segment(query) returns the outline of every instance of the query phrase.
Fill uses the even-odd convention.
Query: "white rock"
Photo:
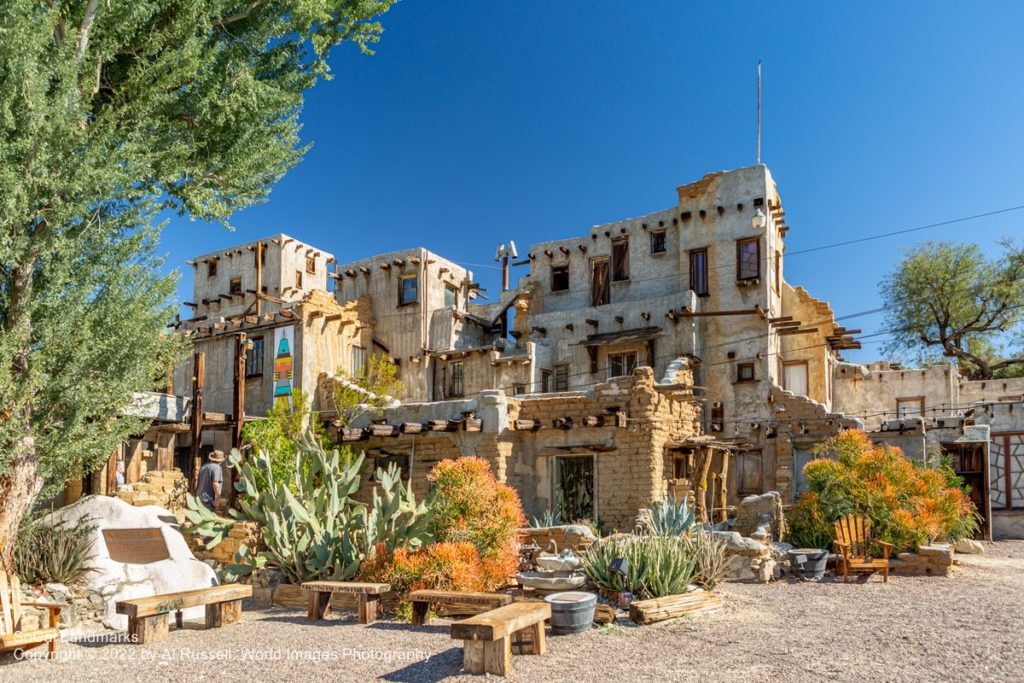
[[[102,595],[106,607],[104,623],[108,628],[127,630],[127,616],[115,614],[115,605],[117,601],[201,588],[219,584],[214,571],[193,556],[183,536],[165,520],[173,520],[174,516],[166,509],[156,506],[135,507],[117,498],[102,496],[89,496],[70,506],[58,510],[50,515],[50,521],[76,524],[84,517],[92,518],[90,523],[96,526],[91,535],[92,555],[87,564],[93,571],[87,572],[83,578],[86,586]],[[146,564],[134,564],[118,562],[111,559],[102,533],[102,529],[128,529],[133,528],[160,528],[170,558]],[[183,610],[184,619],[202,619],[205,614],[204,606]]]
[[[727,554],[732,554],[750,557],[761,557],[767,555],[769,552],[768,546],[751,538],[742,537],[738,532],[724,531],[716,531],[713,535],[717,539],[725,543]]]
[[[969,554],[984,554],[985,550],[984,545],[978,541],[971,539],[964,539],[954,544],[954,551],[958,553]]]

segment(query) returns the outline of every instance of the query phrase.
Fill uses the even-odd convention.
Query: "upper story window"
[[[698,296],[709,296],[708,268],[708,257],[707,248],[689,251],[690,271],[690,288]]]
[[[776,250],[774,254],[774,271],[775,289],[781,293],[781,283],[782,279],[781,272],[781,251]]]
[[[625,281],[629,279],[629,258],[628,237],[622,237],[612,240],[612,282]]]
[[[315,274],[316,270],[316,262],[315,257],[306,257],[305,262],[305,269],[307,273],[311,274]]]
[[[464,393],[464,367],[462,361],[450,363],[450,390],[449,395],[453,397],[461,397]]]
[[[365,348],[358,346],[351,346],[351,376],[358,378],[366,377],[367,372],[367,352]]]
[[[295,287],[298,289],[302,289],[303,284],[303,276],[302,271],[297,270],[295,273]]]
[[[541,370],[541,393],[547,393],[551,391],[551,386],[552,372],[549,370]]]
[[[650,231],[650,248],[651,254],[659,254],[667,252],[667,239],[665,230]]]
[[[263,375],[264,359],[264,336],[259,336],[250,338],[253,347],[247,351],[245,372],[247,378],[261,376]]]
[[[229,283],[229,294],[233,295],[242,293],[241,281],[241,277],[232,277]]]
[[[918,417],[923,416],[924,410],[924,397],[916,397],[912,398],[897,398],[897,418]]]
[[[569,273],[569,264],[552,266],[551,273],[551,291],[564,291],[568,290],[570,286]]]
[[[751,362],[737,363],[737,373],[736,382],[751,382],[755,381],[755,365]]]
[[[554,375],[553,390],[556,392],[564,392],[568,390],[569,365],[559,365],[554,368]]]
[[[760,277],[760,240],[757,238],[738,239],[736,244],[737,258],[737,280],[741,281],[755,279]]]
[[[399,298],[398,305],[401,306],[412,304],[417,302],[418,292],[418,277],[414,274],[409,275],[401,275],[399,281]]]
[[[591,306],[598,306],[610,303],[609,274],[609,262],[607,258],[598,258],[591,261]]]
[[[217,275],[217,271],[218,261],[216,259],[210,260],[207,265],[207,277],[214,277]]]
[[[628,353],[608,354],[609,376],[611,378],[631,375],[637,366],[637,352],[626,352]]]
[[[446,283],[445,285],[444,298],[444,307],[457,307],[457,289],[454,285]]]

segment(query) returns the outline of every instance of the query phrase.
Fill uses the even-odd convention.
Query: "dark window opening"
[[[547,393],[551,391],[551,382],[552,372],[549,370],[541,370],[541,393]]]
[[[399,284],[399,306],[416,303],[418,294],[418,279],[416,275],[408,275],[400,277]]]
[[[690,269],[690,288],[697,296],[705,296],[709,295],[708,271],[708,256],[706,248],[705,249],[694,250],[689,253]]]
[[[552,266],[551,275],[551,291],[564,291],[569,289],[569,265]]]
[[[667,244],[666,231],[662,230],[650,232],[650,249],[652,254],[656,254],[665,253],[667,250]]]
[[[751,382],[755,380],[755,367],[753,362],[746,362],[737,364],[737,382]]]
[[[301,271],[295,271],[295,286],[297,289],[301,289],[303,285],[303,275]]]
[[[555,457],[555,510],[561,519],[574,521],[583,519],[596,520],[597,516],[595,501],[595,458],[591,454],[582,456],[562,457]]]
[[[554,370],[554,391],[559,392],[568,391],[568,387],[569,365],[559,365]]]
[[[629,353],[609,354],[609,377],[611,378],[631,375],[637,366],[637,352],[627,352]]]
[[[464,393],[464,367],[462,361],[449,364],[450,374],[450,396],[455,397],[461,397]]]
[[[748,451],[736,454],[737,478],[737,494],[741,496],[762,493],[763,484],[762,471],[762,455],[760,451]]]
[[[246,358],[246,378],[263,376],[264,360],[264,338],[263,336],[249,338],[253,346],[248,350]]]
[[[207,265],[208,277],[213,277],[217,275],[217,270],[218,262],[215,260],[211,260]]]
[[[710,417],[710,431],[715,432],[722,432],[724,429],[724,405],[720,402],[714,402],[712,405]]]
[[[315,257],[306,257],[305,262],[305,268],[307,273],[311,274],[315,274],[316,270],[316,264]]]
[[[741,281],[755,279],[760,277],[760,243],[758,238],[749,238],[737,240],[737,280]]]
[[[444,294],[444,307],[457,307],[457,288],[450,284],[446,284]]]
[[[628,239],[624,237],[613,240],[612,245],[612,280],[617,282],[620,281],[625,281],[629,279],[629,262]]]
[[[235,277],[230,279],[229,286],[229,294],[233,295],[237,294],[241,294],[242,289],[241,284],[241,277]]]
[[[409,455],[402,453],[395,453],[382,450],[374,456],[374,466],[369,474],[369,478],[373,480],[378,469],[387,471],[393,463],[399,471],[402,481],[408,481],[410,474]]]
[[[610,303],[610,291],[608,273],[608,269],[609,263],[607,258],[592,260],[592,267],[591,298],[591,305],[596,306],[605,305]]]

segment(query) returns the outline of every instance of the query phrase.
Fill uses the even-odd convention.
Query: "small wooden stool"
[[[311,621],[317,621],[330,614],[330,603],[333,593],[353,593],[357,595],[358,601],[358,620],[360,624],[370,624],[380,616],[380,595],[391,590],[390,584],[383,583],[341,582],[331,581],[304,582],[301,587],[309,592],[309,605],[307,617]]]

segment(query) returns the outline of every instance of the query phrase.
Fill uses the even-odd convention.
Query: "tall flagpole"
[[[762,64],[760,59],[757,66],[757,163],[761,164],[761,98],[762,76]]]

